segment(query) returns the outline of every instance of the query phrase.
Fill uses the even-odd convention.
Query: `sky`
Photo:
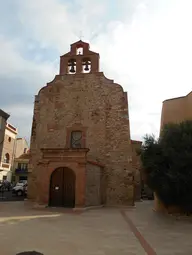
[[[29,142],[30,136],[33,111],[34,96],[38,93],[39,89],[52,80],[59,71],[59,57],[69,51],[70,44],[78,40],[82,34],[84,41],[89,42],[92,50],[100,53],[101,69],[109,79],[113,79],[117,83],[121,84],[128,95],[131,135],[132,139],[142,140],[145,134],[154,134],[157,138],[159,134],[162,100],[187,95],[192,89],[192,29],[192,0],[74,0],[70,1],[64,0],[7,0],[1,2],[0,15],[0,107],[11,115],[9,121],[18,128],[20,137],[25,137]]]

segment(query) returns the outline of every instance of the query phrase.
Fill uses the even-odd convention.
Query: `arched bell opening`
[[[82,73],[90,73],[91,71],[91,62],[90,58],[84,58],[82,61]]]
[[[74,59],[70,59],[68,62],[68,72],[66,73],[71,74],[75,74],[76,72],[76,60]]]
[[[83,51],[83,46],[81,45],[77,45],[76,51],[76,55],[83,55],[84,54]]]

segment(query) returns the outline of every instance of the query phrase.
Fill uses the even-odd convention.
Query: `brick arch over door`
[[[49,204],[50,206],[59,207],[68,207],[72,208],[75,207],[75,203],[76,183],[76,176],[73,170],[69,168],[65,167],[59,167],[52,172],[50,180],[50,187]]]
[[[86,155],[89,150],[87,149],[80,149],[74,150],[69,149],[53,150],[51,155],[50,153],[50,149],[43,151],[43,157],[48,158],[43,163],[43,161],[38,164],[36,170],[38,173],[38,178],[33,179],[31,173],[31,179],[29,179],[29,184],[31,188],[28,193],[28,197],[32,196],[34,191],[34,199],[38,204],[49,205],[50,195],[50,181],[52,174],[56,169],[65,167],[73,170],[75,174],[76,178],[75,206],[76,207],[83,207],[85,204],[86,182]],[[57,155],[59,151],[63,156],[59,158]]]

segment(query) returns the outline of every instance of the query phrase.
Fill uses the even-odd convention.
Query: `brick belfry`
[[[41,89],[35,97],[34,112],[31,137],[31,145],[30,150],[31,156],[28,183],[28,199],[40,204],[53,206],[74,207],[83,207],[103,205],[134,205],[134,192],[133,177],[134,173],[131,160],[132,154],[128,108],[127,94],[120,85],[105,77],[103,73],[99,71],[99,54],[90,50],[89,44],[81,40],[71,45],[70,52],[60,57],[60,74],[55,76],[54,80]]]

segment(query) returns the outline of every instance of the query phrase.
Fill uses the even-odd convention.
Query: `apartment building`
[[[29,151],[29,147],[27,142],[25,138],[17,138],[16,143],[15,154],[14,159],[14,163],[12,173],[12,180],[13,182],[17,182],[23,180],[27,180],[28,174],[28,165],[30,156]]]
[[[25,138],[17,138],[16,140],[16,144],[14,158],[19,158],[22,154],[26,154],[28,152],[29,148],[28,144]]]
[[[9,114],[8,114],[2,110],[0,108],[0,158],[1,158],[3,146],[4,137],[5,133],[6,122],[9,117]]]
[[[6,123],[5,126],[3,143],[2,144],[2,149],[0,161],[0,180],[6,180],[11,181],[11,173],[12,167],[14,160],[15,149],[16,143],[17,134],[18,134],[17,128],[8,123]]]
[[[12,181],[17,183],[17,182],[25,180],[29,179],[28,178],[28,168],[30,156],[29,150],[25,153],[24,153],[17,158],[15,158],[14,163],[13,171],[12,176]]]

